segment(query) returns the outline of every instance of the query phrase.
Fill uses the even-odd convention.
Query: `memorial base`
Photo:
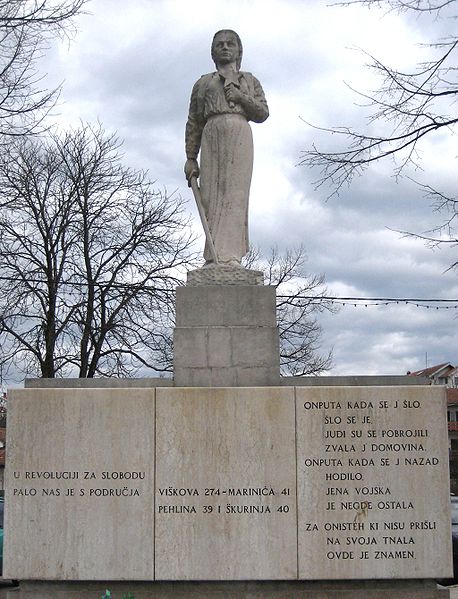
[[[271,286],[249,285],[210,285],[181,287],[177,289],[176,312],[176,327],[174,333],[174,386],[197,387],[277,386],[280,381],[279,335],[276,320],[275,288]]]
[[[448,589],[440,587],[433,581],[402,581],[393,581],[313,582],[292,581],[286,582],[221,582],[119,583],[120,582],[65,583],[31,582],[21,583],[20,588],[8,592],[7,599],[100,599],[107,588],[111,591],[113,599],[121,598],[123,593],[132,593],[136,599],[447,599],[451,596]]]
[[[137,599],[204,598],[403,599],[431,599],[450,596],[433,582],[452,576],[449,485],[444,389],[436,387],[384,387],[132,388],[124,389],[14,389],[9,400],[7,442],[4,577],[22,581],[19,590],[10,591],[9,598],[100,599],[108,588],[115,599],[130,592]]]

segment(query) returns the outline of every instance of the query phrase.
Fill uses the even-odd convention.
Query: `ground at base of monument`
[[[0,599],[7,599],[8,593],[9,592],[17,589],[18,585],[17,581],[5,580],[0,577]]]
[[[217,582],[209,583],[193,582],[179,583],[175,582],[159,583],[115,583],[105,582],[71,583],[23,582],[19,589],[10,590],[5,596],[9,599],[100,599],[108,587],[111,591],[113,599],[120,599],[123,593],[131,593],[137,599],[458,599],[458,587],[450,589],[437,586],[434,581],[400,581],[392,582],[382,581],[342,582],[266,582]]]

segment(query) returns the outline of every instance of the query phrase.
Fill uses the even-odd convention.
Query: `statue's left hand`
[[[243,103],[244,95],[235,85],[229,85],[229,86],[225,88],[225,95],[228,102],[229,103],[237,104],[241,104]]]

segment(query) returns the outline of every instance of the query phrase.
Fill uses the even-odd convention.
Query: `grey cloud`
[[[297,165],[302,150],[314,141],[335,148],[337,141],[309,128],[299,117],[319,125],[364,125],[364,115],[343,80],[350,80],[353,56],[337,43],[343,30],[351,30],[349,9],[325,9],[322,2],[253,2],[262,13],[262,28],[246,20],[252,3],[232,0],[230,25],[241,33],[245,49],[243,67],[259,77],[271,102],[271,118],[254,133],[263,145],[255,149],[256,172],[252,188],[260,190],[251,203],[251,240],[266,249],[275,244],[284,247],[305,243],[310,272],[325,272],[330,289],[351,289],[363,296],[451,296],[458,291],[454,272],[443,274],[453,256],[452,251],[430,251],[420,242],[407,241],[387,228],[420,232],[433,228],[441,220],[411,181],[392,179],[389,163],[376,166],[362,174],[340,197],[327,200],[327,188],[313,189],[317,174]],[[138,31],[113,27],[117,19],[104,19],[120,6],[112,0],[99,0],[90,4],[94,17],[85,17],[82,33],[75,38],[70,56],[54,51],[48,55],[47,69],[54,80],[67,79],[62,96],[74,112],[94,121],[98,116],[108,129],[117,129],[126,142],[124,148],[128,164],[149,169],[158,186],[191,197],[182,175],[184,129],[191,87],[200,75],[213,69],[209,51],[212,32],[221,26],[227,4],[217,0],[208,4],[199,26],[170,10],[172,3],[129,1],[129,15],[143,25]],[[323,314],[321,320],[325,332],[324,345],[334,347],[336,372],[401,373],[423,367],[426,350],[432,362],[456,361],[456,355],[451,355],[458,342],[453,312],[401,307],[344,308],[335,316]],[[446,156],[440,173],[424,164],[424,171],[411,174],[453,189],[456,167],[446,168]],[[439,23],[428,31],[422,21],[412,25],[427,34],[441,33]],[[378,23],[374,18],[374,35],[385,26],[383,17]],[[288,189],[280,188],[282,177],[287,181]],[[284,11],[296,18],[284,20]],[[352,45],[359,46],[360,39],[351,39]],[[364,81],[360,69],[355,75]],[[400,16],[409,25],[409,17]]]

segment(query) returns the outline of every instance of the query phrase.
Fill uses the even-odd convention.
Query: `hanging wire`
[[[351,297],[325,296],[289,295],[278,295],[277,297],[286,299],[292,297],[296,299],[303,299],[311,301],[313,303],[319,303],[326,302],[335,305],[359,307],[365,307],[365,308],[377,306],[404,305],[408,305],[421,308],[440,310],[458,310],[458,299],[428,298],[404,298],[382,297]]]
[[[430,298],[372,297],[354,296],[322,296],[295,294],[278,294],[276,298],[290,300],[306,300],[312,303],[319,304],[325,302],[335,305],[359,307],[371,307],[397,305],[408,305],[420,308],[440,310],[458,310],[458,299]],[[151,291],[171,294],[175,294],[175,289],[164,287],[154,285],[154,277],[147,285],[139,281],[132,281],[128,283],[124,283],[108,281],[95,282],[91,285],[101,289],[105,288],[116,289],[127,289],[136,286],[140,286],[146,291]],[[66,287],[64,286],[82,288],[89,286],[86,281],[64,281],[58,281],[59,286]],[[42,279],[27,279],[28,283],[40,285],[47,283]],[[0,281],[17,282],[17,278],[5,276],[0,276]],[[161,275],[159,274],[157,279],[161,280]]]

